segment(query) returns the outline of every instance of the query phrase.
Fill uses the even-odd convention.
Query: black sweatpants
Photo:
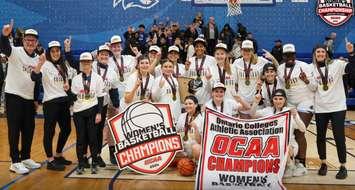
[[[57,143],[56,153],[61,153],[64,147],[71,132],[71,126],[70,105],[69,101],[60,102],[50,101],[43,104],[44,122],[44,132],[43,141],[44,147],[47,157],[53,157],[52,147],[52,143],[55,132],[55,128],[57,123],[58,123],[60,130]]]
[[[101,150],[103,145],[103,130],[105,126],[106,117],[107,113],[107,110],[108,106],[106,105],[107,106],[103,106],[101,114],[101,121],[97,124],[96,125],[97,131],[98,147],[98,154],[101,154]]]
[[[17,163],[21,161],[21,160],[25,160],[30,158],[31,148],[34,131],[35,123],[35,118],[34,120],[35,113],[34,100],[28,100],[16,95],[7,93],[5,94],[6,102],[7,117],[8,133],[8,138],[10,150],[10,156],[12,160],[12,163]],[[21,151],[19,151],[19,139],[21,135]]]
[[[317,129],[317,146],[319,158],[322,160],[326,159],[326,136],[327,128],[329,120],[331,121],[332,126],[333,136],[335,140],[338,157],[340,163],[346,163],[346,153],[345,134],[344,123],[346,112],[345,110],[343,111],[327,113],[317,113],[315,114]]]
[[[76,129],[77,141],[76,147],[77,157],[80,165],[84,162],[84,153],[85,155],[87,145],[90,145],[89,146],[93,161],[95,162],[97,161],[98,147],[97,134],[97,130],[95,124],[95,119],[97,111],[97,110],[96,106],[95,106],[91,108],[80,112],[74,113],[73,117]]]

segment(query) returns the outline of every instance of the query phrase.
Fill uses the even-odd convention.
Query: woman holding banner
[[[125,91],[125,93],[123,99],[121,99],[121,104],[120,110],[124,111],[123,110],[132,103],[139,100],[150,101],[151,97],[152,89],[154,81],[154,77],[150,74],[150,62],[148,56],[144,55],[138,57],[137,63],[138,61],[138,63],[136,67],[137,71],[131,74],[127,80],[127,85]]]
[[[298,143],[296,142],[294,133],[293,132],[295,128],[305,133],[305,126],[303,122],[298,114],[296,109],[291,109],[287,107],[287,101],[286,92],[282,89],[276,89],[272,96],[271,104],[272,106],[257,110],[258,105],[261,99],[261,94],[257,94],[256,96],[250,112],[253,118],[258,118],[271,116],[281,112],[290,110],[292,116],[291,123],[291,128],[290,130],[291,138],[289,141],[289,157],[288,161],[284,175],[284,178],[291,177],[301,176],[306,175],[306,172],[299,172],[295,169],[298,167],[296,166],[302,164],[298,162],[295,163],[294,158],[297,154],[298,150]]]
[[[177,80],[173,73],[174,71],[174,65],[171,61],[166,61],[161,64],[162,74],[162,75],[156,78],[155,77],[154,84],[152,90],[152,96],[153,100],[160,103],[164,103],[169,104],[172,112],[173,118],[173,122],[176,123],[179,116],[181,112],[180,100],[179,85]]]
[[[349,68],[348,67],[355,65],[339,60],[331,60],[328,55],[326,46],[322,45],[318,45],[314,48],[313,55],[314,78],[317,83],[317,89],[315,95],[315,114],[317,129],[317,146],[319,157],[322,163],[318,173],[319,175],[324,176],[327,174],[326,149],[326,136],[329,120],[331,121],[333,134],[336,144],[338,158],[341,165],[339,170],[336,175],[336,179],[343,179],[347,178],[346,159],[346,151],[344,122],[347,108],[346,105],[346,97],[344,91],[343,76]],[[353,45],[348,42],[346,44],[348,53],[353,55]]]
[[[203,126],[204,120],[201,113],[201,108],[199,104],[198,99],[194,96],[189,96],[185,97],[184,106],[186,112],[181,114],[176,125],[176,128],[178,132],[182,133],[183,140],[184,144],[184,156],[190,157],[195,159],[193,160],[198,160],[200,155],[201,149],[201,142]]]

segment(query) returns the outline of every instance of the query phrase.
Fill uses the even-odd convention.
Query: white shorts
[[[297,111],[304,113],[314,113],[314,101],[312,100],[307,100],[300,102],[297,106],[295,105],[289,104],[289,107],[293,108],[292,107],[297,109]]]

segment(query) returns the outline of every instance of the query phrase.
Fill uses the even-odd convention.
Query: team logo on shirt
[[[339,26],[343,24],[349,20],[354,13],[353,4],[352,0],[318,0],[317,2],[317,6],[316,10],[318,15],[327,23],[332,26]]]
[[[155,104],[144,102],[135,102],[128,107],[125,111],[110,119],[109,121],[110,131],[114,138],[116,146],[116,150],[115,154],[119,168],[122,169],[128,168],[136,172],[143,174],[158,174],[168,167],[172,160],[174,159],[176,152],[182,150],[182,144],[180,136],[173,125],[169,104]]]
[[[155,5],[159,3],[159,0],[113,0],[113,6],[114,8],[118,6],[121,2],[124,10],[135,7],[137,8],[146,9],[150,9],[155,6]]]

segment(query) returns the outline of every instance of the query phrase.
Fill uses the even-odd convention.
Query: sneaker
[[[340,169],[336,175],[336,179],[346,179],[348,175],[347,174],[347,169],[343,166],[341,166]]]
[[[41,164],[37,163],[31,159],[27,159],[25,160],[24,161],[23,159],[22,164],[29,169],[37,169],[41,167]]]
[[[29,173],[29,169],[28,169],[21,163],[12,163],[10,166],[9,170],[18,174],[25,174]]]
[[[85,170],[84,171],[84,166],[80,164],[79,164],[76,170],[77,175],[82,175],[83,174]]]
[[[283,178],[288,178],[292,177],[295,169],[295,165],[290,165],[286,166],[286,167]]]
[[[296,163],[295,165],[295,169],[293,171],[293,176],[296,177],[307,175],[307,170],[302,163]]]
[[[98,164],[95,162],[93,162],[91,168],[91,173],[93,174],[97,174],[98,169],[97,166]]]
[[[327,165],[324,163],[322,163],[320,168],[318,172],[318,175],[325,176],[327,173]]]
[[[72,161],[67,160],[62,156],[58,157],[54,157],[55,160],[59,163],[63,165],[71,165],[72,163]]]
[[[59,161],[53,160],[52,161],[47,163],[47,168],[48,170],[59,171],[63,171],[65,170],[65,166],[58,162]]]
[[[97,161],[98,166],[101,167],[106,167],[106,164],[103,160],[101,156],[98,156]]]
[[[90,168],[90,165],[87,157],[84,157],[83,167],[86,168]]]

